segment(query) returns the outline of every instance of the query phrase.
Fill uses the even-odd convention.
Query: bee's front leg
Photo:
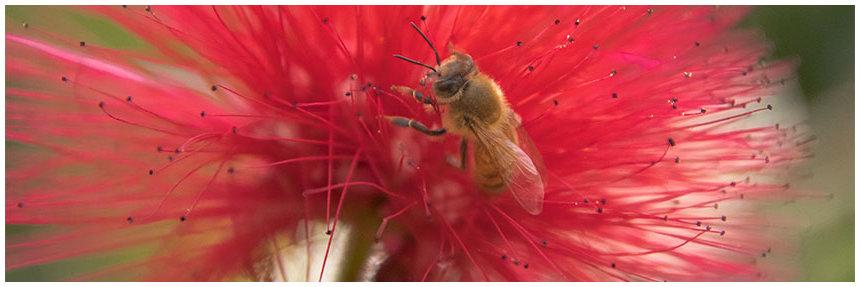
[[[391,89],[403,95],[412,97],[420,103],[427,105],[435,105],[435,102],[429,97],[420,92],[408,87],[402,86],[395,86],[397,85],[391,87]]]
[[[442,128],[436,129],[431,129],[422,123],[413,119],[403,117],[393,116],[386,116],[384,117],[393,124],[397,126],[404,127],[410,127],[418,131],[430,136],[438,136],[446,134],[446,129]]]

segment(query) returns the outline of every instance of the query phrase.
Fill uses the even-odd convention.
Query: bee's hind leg
[[[443,128],[435,129],[431,129],[422,123],[413,119],[403,117],[393,116],[386,116],[384,117],[393,124],[397,126],[404,127],[410,127],[418,131],[430,136],[440,136],[445,134],[446,130]]]
[[[465,138],[461,138],[460,147],[460,166],[459,166],[461,170],[466,170],[466,166],[467,156],[468,146],[467,142]]]
[[[452,166],[460,169],[464,171],[466,170],[467,154],[468,147],[466,139],[461,139],[460,146],[460,154],[459,161],[454,155],[448,155],[446,159],[448,163]]]

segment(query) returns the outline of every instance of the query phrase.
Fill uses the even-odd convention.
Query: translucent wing
[[[544,186],[548,185],[548,174],[542,156],[534,143],[528,134],[522,126],[519,117],[515,113],[512,118],[514,122],[514,126],[517,127],[516,132],[518,145],[532,161],[538,172]]]
[[[502,131],[477,128],[471,128],[475,134],[479,144],[486,148],[492,156],[492,160],[502,178],[507,188],[512,194],[515,199],[525,210],[531,214],[536,215],[541,213],[543,208],[544,192],[544,184],[538,169],[529,155],[514,142],[509,139]]]

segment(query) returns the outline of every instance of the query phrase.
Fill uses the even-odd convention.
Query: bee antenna
[[[433,44],[429,39],[420,29],[414,22],[410,22],[410,24],[419,34],[428,44],[434,52],[436,63],[441,66],[440,58],[439,54],[437,50]]]
[[[423,63],[409,58],[398,54],[396,54],[392,55],[396,58],[409,62],[413,64],[419,65],[427,68],[433,71],[433,72],[437,72],[435,68],[426,64]]]

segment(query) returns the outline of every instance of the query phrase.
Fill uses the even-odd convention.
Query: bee
[[[438,65],[434,67],[400,55],[394,57],[432,70],[424,77],[432,79],[432,90],[435,96],[435,103],[446,107],[442,114],[442,129],[432,129],[413,119],[390,116],[386,118],[395,126],[408,127],[431,136],[439,136],[450,133],[460,136],[460,168],[466,170],[468,144],[472,146],[472,176],[475,182],[482,190],[491,195],[497,195],[509,190],[519,205],[531,214],[536,215],[542,213],[545,193],[542,159],[530,138],[523,128],[521,119],[512,109],[507,101],[501,88],[492,78],[481,72],[470,55],[452,50],[449,57],[440,61],[438,52],[433,44],[414,23],[410,23],[433,50]],[[435,104],[433,100],[410,88],[401,86],[392,86],[393,90],[408,95],[425,104]]]

